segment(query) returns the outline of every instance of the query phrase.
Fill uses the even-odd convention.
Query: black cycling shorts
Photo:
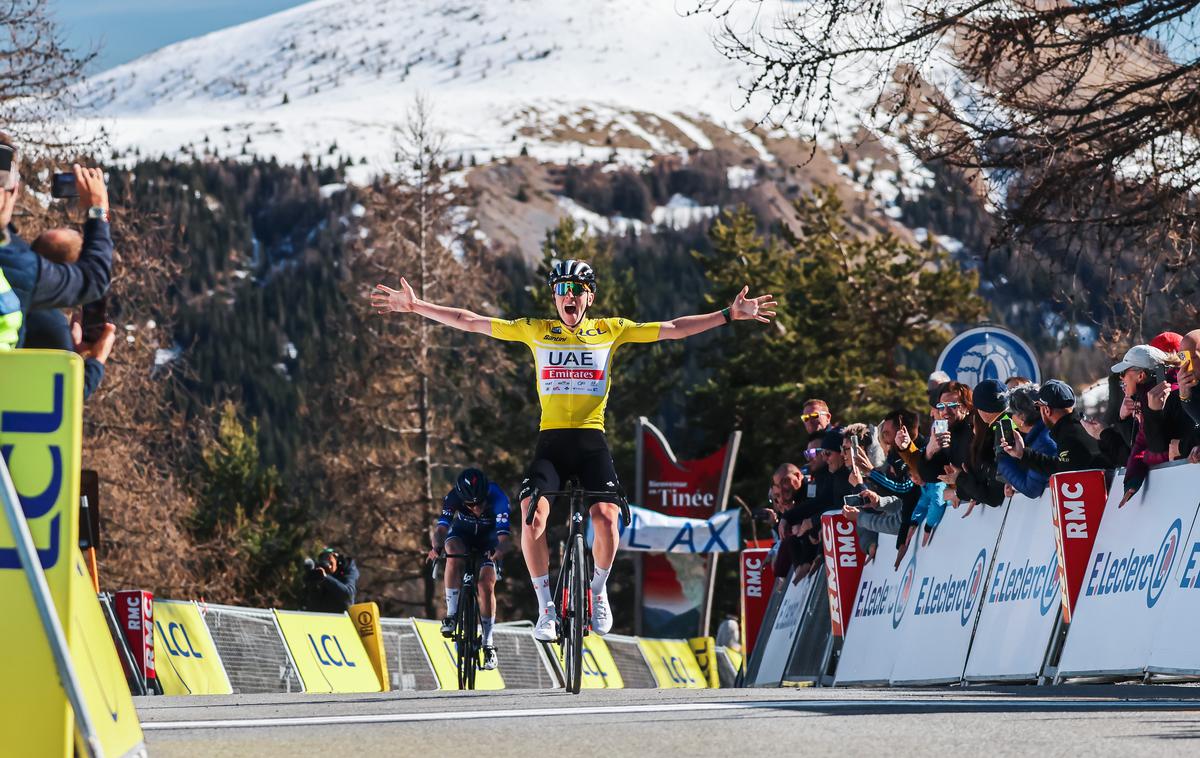
[[[576,477],[585,490],[620,492],[620,487],[612,457],[603,431],[595,429],[553,429],[540,431],[532,462],[521,485],[519,500],[524,501],[535,487],[541,492],[561,490],[569,478]],[[593,502],[603,502],[594,497]]]
[[[451,538],[463,542],[463,550],[475,550],[481,553],[497,550],[498,546],[498,535],[492,528],[478,531],[469,526],[462,525],[454,521],[447,535],[447,543]],[[481,556],[479,564],[481,568],[488,565],[495,565],[493,561]]]

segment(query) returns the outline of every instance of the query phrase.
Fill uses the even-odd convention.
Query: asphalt
[[[728,758],[835,751],[848,756],[935,755],[1038,756],[1197,755],[1200,750],[1200,687],[1161,685],[1068,685],[1053,687],[993,687],[902,689],[856,689],[640,690],[586,691],[575,697],[559,691],[392,693],[369,695],[265,695],[135,698],[151,756],[286,756],[351,753],[384,756],[485,755],[497,757],[566,754],[574,756],[724,756]]]

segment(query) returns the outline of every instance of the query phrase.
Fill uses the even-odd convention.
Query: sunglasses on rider
[[[554,284],[554,291],[555,295],[562,296],[574,295],[579,296],[590,290],[588,286],[580,282],[565,281]]]
[[[948,410],[960,407],[961,403],[956,402],[942,403],[938,402],[934,407],[938,410]]]

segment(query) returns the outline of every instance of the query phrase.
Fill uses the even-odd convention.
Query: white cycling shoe
[[[557,626],[554,611],[554,603],[549,603],[539,617],[533,629],[533,636],[536,640],[544,642],[554,642],[558,640]]]
[[[591,626],[592,630],[602,637],[611,631],[613,624],[613,620],[611,611],[606,593],[599,595],[593,595],[592,602],[592,607]]]

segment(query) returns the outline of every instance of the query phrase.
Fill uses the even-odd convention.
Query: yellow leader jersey
[[[498,339],[523,342],[530,348],[535,360],[536,384],[541,406],[541,429],[604,429],[604,413],[610,387],[612,358],[617,346],[626,343],[650,343],[658,340],[661,323],[636,323],[623,318],[585,319],[572,331],[556,319],[523,318],[512,320],[490,319],[492,336]]]

